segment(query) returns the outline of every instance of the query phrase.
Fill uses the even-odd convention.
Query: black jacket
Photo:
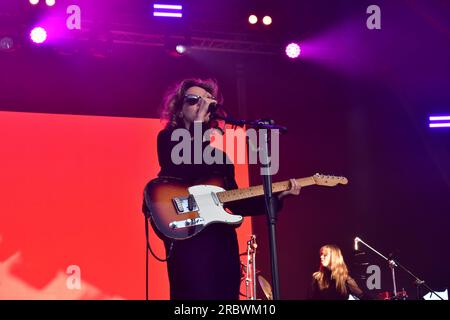
[[[235,226],[226,224],[211,224],[195,236],[184,240],[174,241],[171,256],[167,262],[170,285],[170,293],[171,299],[193,299],[232,300],[239,299],[239,293],[241,273],[240,268],[239,250]],[[193,164],[193,151],[191,156],[191,164],[183,164],[175,165],[172,161],[171,156],[172,148],[180,142],[171,140],[172,130],[164,129],[159,133],[157,138],[158,158],[161,169],[159,176],[169,176],[183,179],[187,184],[192,185],[200,179],[206,179],[212,176],[219,176],[223,178],[225,183],[225,189],[229,190],[238,188],[235,180],[234,165],[226,162],[226,154],[217,149],[213,150],[225,158],[223,164]],[[227,206],[231,211],[244,216],[265,214],[265,205],[263,196],[254,198],[232,202]],[[165,238],[164,241],[167,254],[173,240]],[[277,210],[281,209],[281,201],[276,201]],[[210,143],[202,142],[202,149],[206,148]],[[191,140],[191,152],[195,143]]]
[[[309,299],[314,300],[348,300],[350,294],[359,299],[364,299],[364,295],[362,290],[359,287],[356,282],[352,277],[348,276],[346,281],[346,285],[347,293],[343,293],[337,290],[336,285],[336,281],[331,278],[331,273],[326,273],[325,275],[328,279],[328,288],[320,289],[318,281],[313,276],[312,282],[311,289],[309,293]]]

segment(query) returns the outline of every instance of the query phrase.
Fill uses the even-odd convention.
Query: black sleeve
[[[163,168],[171,165],[172,164],[171,157],[171,151],[173,146],[173,142],[171,140],[171,134],[169,130],[164,130],[160,131],[157,137],[157,147],[158,161],[161,168]]]
[[[231,202],[226,204],[225,207],[230,209],[233,213],[245,216],[251,216],[262,215],[266,214],[265,200],[264,196],[255,197]],[[226,184],[228,190],[239,189],[235,179],[234,164],[227,164],[226,175]],[[274,204],[275,212],[282,210],[283,201],[278,199],[275,193],[274,196]]]
[[[313,277],[311,283],[311,284],[308,289],[307,295],[307,299],[310,300],[319,300],[320,298],[320,291],[319,289],[317,280]]]
[[[157,151],[158,161],[161,168],[160,175],[176,176],[177,172],[177,168],[176,167],[171,160],[171,151],[173,146],[175,142],[171,142],[171,131],[166,129],[159,131],[157,138]],[[150,217],[150,211],[148,207],[145,199],[145,195],[148,186],[148,184],[144,190],[144,194],[142,206],[142,211],[146,217]]]
[[[364,294],[362,290],[359,287],[354,279],[349,276],[347,280],[347,287],[350,294],[360,299],[362,299],[364,298]]]
[[[157,151],[158,161],[160,166],[163,172],[163,168],[168,168],[172,162],[170,161],[171,153],[170,144],[169,146],[170,140],[170,132],[167,130],[162,130],[158,133],[157,140]],[[148,185],[144,188],[144,194],[142,206],[142,212],[146,217],[150,217],[150,211],[146,203],[145,199],[145,195]]]

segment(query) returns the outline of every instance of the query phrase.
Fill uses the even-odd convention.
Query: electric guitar
[[[180,240],[189,238],[197,234],[210,224],[215,223],[240,224],[244,220],[242,216],[228,213],[223,207],[225,203],[260,196],[265,193],[262,185],[226,191],[223,187],[223,181],[218,178],[209,179],[202,184],[191,186],[186,185],[179,179],[167,177],[160,177],[149,182],[144,191],[144,198],[148,207],[150,216],[156,228],[164,237]],[[313,185],[328,186],[334,186],[348,183],[348,178],[316,174],[310,177],[296,179],[297,183],[302,187]],[[290,180],[272,183],[272,192],[277,193],[291,189]]]

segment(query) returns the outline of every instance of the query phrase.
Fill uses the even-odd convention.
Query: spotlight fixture
[[[7,36],[5,37],[0,38],[0,51],[13,51],[14,47],[14,42],[12,38]]]
[[[264,16],[262,21],[264,25],[268,26],[272,24],[272,18],[269,16]]]
[[[299,57],[301,53],[301,49],[299,44],[292,42],[294,43],[291,43],[286,46],[285,52],[288,57],[292,59],[299,58]]]
[[[158,17],[182,18],[182,5],[178,5],[160,4],[154,4],[153,7],[153,16]]]
[[[175,50],[178,54],[182,55],[186,53],[187,49],[187,47],[186,46],[182,44],[178,44],[177,46],[176,44]]]
[[[253,25],[257,23],[258,19],[257,16],[252,14],[252,15],[249,16],[248,21],[249,23]]]
[[[429,127],[432,128],[450,128],[450,115],[441,115],[439,116],[430,116],[429,119]]]
[[[41,27],[35,27],[30,33],[30,37],[33,42],[39,44],[40,44],[46,41],[47,37],[47,33],[45,29]]]

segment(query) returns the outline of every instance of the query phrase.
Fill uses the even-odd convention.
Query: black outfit
[[[167,254],[169,254],[171,243],[174,241],[170,258],[167,262],[170,285],[170,297],[175,300],[186,299],[233,300],[239,299],[239,291],[241,274],[238,243],[235,226],[222,223],[210,225],[193,237],[183,240],[168,239],[160,234],[158,235],[163,238]],[[166,176],[180,178],[189,185],[195,185],[196,181],[214,176],[219,176],[223,178],[225,183],[225,189],[237,189],[234,172],[234,165],[225,163],[225,158],[223,164],[198,164],[186,164],[174,165],[171,159],[171,150],[179,141],[171,141],[172,130],[164,129],[159,134],[157,140],[158,158],[161,169],[159,177]],[[265,214],[265,202],[263,197],[257,197],[233,202],[225,207],[238,214],[246,216]],[[193,163],[194,144],[191,140],[191,151]],[[276,209],[280,209],[282,201],[276,201]],[[227,156],[221,151],[214,148],[214,152],[220,152],[222,157]],[[203,149],[208,146],[210,142],[203,142]],[[193,129],[191,129],[191,137],[193,137]]]
[[[337,290],[336,285],[336,281],[333,279],[331,279],[331,273],[327,269],[325,276],[328,280],[329,286],[321,290],[318,282],[313,276],[313,279],[310,293],[309,294],[309,298],[312,300],[348,300],[350,294],[360,299],[364,299],[364,293],[359,287],[354,279],[348,276],[346,283],[347,292],[348,293],[344,294]]]

